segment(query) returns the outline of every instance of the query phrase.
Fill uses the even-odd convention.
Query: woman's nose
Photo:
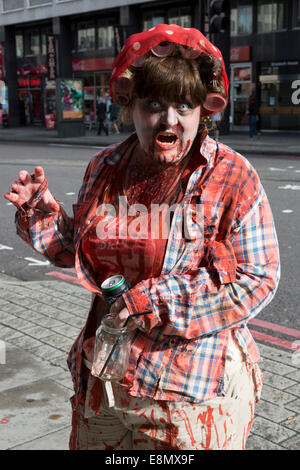
[[[170,106],[164,111],[162,119],[163,121],[168,127],[172,127],[178,124],[178,118],[177,111],[174,107]]]

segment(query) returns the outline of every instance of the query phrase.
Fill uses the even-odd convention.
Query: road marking
[[[0,244],[0,250],[13,250],[13,248],[2,244]]]
[[[67,195],[75,195],[75,192],[67,192],[69,193],[64,193]]]
[[[81,145],[63,144],[51,144],[51,143],[47,145],[49,146],[56,147],[76,148],[88,149],[89,148],[101,150],[105,148],[106,147],[100,146],[94,146],[86,145],[88,146]]]
[[[281,347],[285,349],[294,350],[296,350],[294,346],[295,342],[293,342],[283,339],[275,337],[250,329],[252,336],[257,340],[272,344]]]
[[[270,322],[269,322],[255,318],[251,320],[250,319],[249,324],[255,325],[264,328],[282,333],[291,336],[295,337],[300,339],[300,330],[298,330],[287,327]]]
[[[293,210],[287,209],[286,210],[282,210],[282,213],[293,213]]]
[[[299,185],[295,185],[287,184],[287,185],[279,187],[277,188],[280,189],[285,189],[296,190],[300,190],[300,186]]]
[[[26,257],[25,260],[29,261],[31,262],[27,265],[30,266],[46,266],[50,264],[50,261],[46,260],[46,261],[37,260],[29,257]]]
[[[271,167],[269,167],[269,170],[274,171],[284,171],[282,172],[288,171],[286,169]]]

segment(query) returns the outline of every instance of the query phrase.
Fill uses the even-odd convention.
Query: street
[[[259,174],[271,204],[280,245],[282,269],[280,285],[274,300],[259,316],[260,320],[273,323],[281,326],[300,330],[299,299],[300,288],[298,279],[299,271],[298,264],[299,243],[299,220],[300,160],[295,157],[274,157],[251,154],[248,158]],[[63,203],[68,214],[72,215],[72,205],[76,199],[88,162],[101,147],[78,146],[53,144],[35,144],[7,143],[1,142],[0,147],[0,158],[1,172],[0,176],[1,194],[8,190],[12,181],[16,180],[20,169],[26,169],[31,173],[36,165],[42,165],[47,175],[50,189],[59,201]],[[74,272],[70,270],[63,270],[49,264],[42,256],[35,252],[28,246],[15,234],[14,218],[15,208],[1,196],[0,254],[1,258],[1,272],[21,280],[63,279],[75,281]],[[280,328],[275,335],[281,338],[287,338]],[[263,327],[258,324],[254,327],[258,331],[264,331]]]

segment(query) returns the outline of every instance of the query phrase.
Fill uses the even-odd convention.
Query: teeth
[[[177,136],[174,133],[162,132],[158,134],[158,140],[163,143],[172,143],[176,141],[177,140]]]

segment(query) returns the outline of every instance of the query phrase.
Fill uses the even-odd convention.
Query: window
[[[176,24],[182,27],[191,27],[191,8],[189,7],[181,7],[177,8],[171,8],[168,12],[168,23],[171,24]]]
[[[300,0],[294,0],[293,19],[293,27],[300,27]]]
[[[24,7],[24,0],[3,0],[3,10],[6,11],[21,9],[25,8]]]
[[[37,30],[29,30],[25,31],[25,56],[35,56],[40,54],[40,42],[39,31]]]
[[[230,13],[231,25],[231,35],[251,34],[253,29],[253,10],[252,3],[248,0],[236,0],[232,2],[231,15]]]
[[[144,14],[143,25],[143,30],[146,30],[150,28],[159,24],[165,23],[165,16],[163,11],[155,11],[157,12],[150,13],[146,13]]]
[[[113,25],[107,25],[107,21],[105,26],[105,24],[104,23],[100,23],[98,27],[98,49],[104,49],[113,48],[114,44],[114,32]]]
[[[95,29],[93,24],[91,23],[79,23],[77,32],[78,48],[79,52],[81,50],[95,49]]]
[[[52,0],[30,0],[30,6],[40,6],[46,4],[52,3]]]
[[[258,10],[257,27],[258,33],[264,33],[284,29],[286,26],[285,14],[286,14],[285,8],[286,4],[283,0],[276,1],[268,0],[258,0]]]
[[[16,41],[16,54],[17,58],[22,58],[24,54],[24,50],[23,35],[22,33],[16,33],[15,39]]]

